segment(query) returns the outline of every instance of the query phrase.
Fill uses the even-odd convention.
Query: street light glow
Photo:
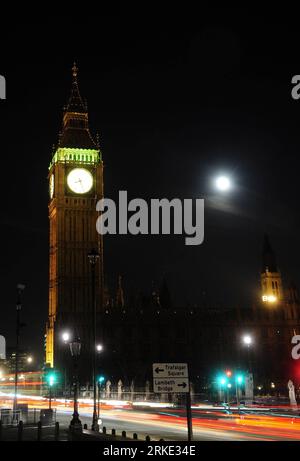
[[[99,343],[96,347],[97,352],[102,352],[103,348],[104,347],[100,344]]]
[[[243,343],[249,347],[251,344],[252,346],[253,341],[252,337],[249,335],[245,335],[243,338]]]
[[[65,343],[69,342],[70,340],[70,336],[69,332],[65,332],[62,334],[62,338]]]
[[[33,360],[32,356],[29,356],[27,359],[27,363],[30,364],[34,361]]]

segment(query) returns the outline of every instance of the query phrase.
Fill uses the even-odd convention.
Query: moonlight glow
[[[216,179],[216,186],[219,191],[225,192],[230,190],[231,188],[231,182],[229,178],[225,176],[221,176]]]

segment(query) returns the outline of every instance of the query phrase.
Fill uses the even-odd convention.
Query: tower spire
[[[274,252],[270,243],[269,236],[265,233],[264,239],[262,257],[261,285],[262,289],[262,296],[263,302],[273,304],[283,299],[283,295],[282,280],[280,273],[277,266],[276,257]]]
[[[62,133],[60,137],[58,147],[90,149],[98,149],[98,148],[89,130],[87,102],[81,97],[79,89],[78,78],[78,68],[75,61],[72,68],[72,82],[71,93],[67,104],[64,109]]]
[[[75,61],[74,61],[72,69],[72,72],[73,78],[77,80],[78,68]]]
[[[78,82],[78,68],[76,62],[73,63],[72,72],[72,83],[71,94],[68,102],[66,108],[66,112],[85,113],[87,113],[87,108],[80,94]]]

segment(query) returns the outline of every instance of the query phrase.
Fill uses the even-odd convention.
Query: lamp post
[[[64,343],[66,345],[70,343],[71,336],[69,332],[67,331],[66,331],[62,333],[62,336],[61,336]],[[67,397],[67,366],[65,366],[64,369],[64,386],[65,400]],[[65,359],[66,357],[66,351],[64,351]]]
[[[240,415],[240,409],[239,392],[239,386],[241,386],[243,382],[243,377],[240,373],[239,375],[237,375],[235,379],[236,389],[236,396],[238,412]]]
[[[251,347],[253,344],[253,338],[251,335],[247,334],[245,335],[244,335],[242,339],[243,343],[247,348],[248,364],[248,375],[246,379],[245,388],[245,401],[249,403],[253,403],[254,394],[253,373],[252,369],[251,352]]]
[[[55,375],[53,374],[52,373],[49,377],[49,410],[53,409],[52,408],[52,387],[54,386],[55,382]]]
[[[97,322],[97,303],[95,294],[96,282],[96,266],[98,259],[99,261],[100,256],[96,249],[92,249],[88,255],[89,261],[91,265],[91,287],[92,299],[93,317],[92,315],[93,321],[93,345],[92,349],[93,353],[93,404],[94,402],[93,409],[93,415],[92,430],[97,431],[99,428],[98,424],[97,411],[97,393],[96,370],[96,364],[97,356],[96,358],[97,350],[96,336]]]
[[[219,386],[220,392],[220,398],[222,401],[222,397],[225,405],[226,402],[224,401],[226,400],[225,395],[225,387],[227,383],[227,381],[226,377],[222,376],[221,375],[218,379]]]
[[[97,418],[98,426],[100,426],[101,422],[99,421],[100,419],[100,401],[101,385],[104,380],[104,378],[103,376],[99,376],[99,378],[97,378],[98,396],[98,401]],[[97,344],[96,349],[96,350],[99,356],[102,351],[103,351],[103,345],[101,344]]]
[[[229,383],[227,385],[227,407],[229,411],[230,409],[230,391],[232,387],[232,385],[233,384]]]
[[[252,336],[248,335],[244,335],[242,339],[242,340],[244,344],[247,348],[248,363],[249,373],[252,373],[252,366],[250,353],[250,349],[253,343],[253,339]]]
[[[104,376],[100,376],[98,380],[98,423],[100,419],[100,407],[101,391],[101,386],[104,381],[105,381],[105,377]]]
[[[73,359],[74,367],[74,408],[73,417],[70,423],[70,427],[71,427],[73,431],[82,431],[82,427],[81,422],[79,418],[78,407],[78,360],[80,355],[81,349],[81,343],[79,338],[77,338],[77,339],[71,342],[70,343],[70,351]]]
[[[21,301],[21,296],[26,286],[22,284],[18,284],[17,287],[17,292],[16,313],[17,313],[16,320],[16,340],[15,363],[15,387],[14,392],[13,415],[13,419],[16,419],[17,415],[16,416],[17,408],[17,398],[18,376],[18,370],[19,348],[19,342],[21,325],[20,316],[22,306]]]

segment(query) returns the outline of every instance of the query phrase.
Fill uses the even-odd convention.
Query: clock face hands
[[[72,170],[71,170],[67,177],[67,182],[68,186],[71,190],[72,191],[78,194],[82,194],[86,193],[90,191],[93,185],[93,179],[92,175],[88,170],[81,168],[76,168]]]

